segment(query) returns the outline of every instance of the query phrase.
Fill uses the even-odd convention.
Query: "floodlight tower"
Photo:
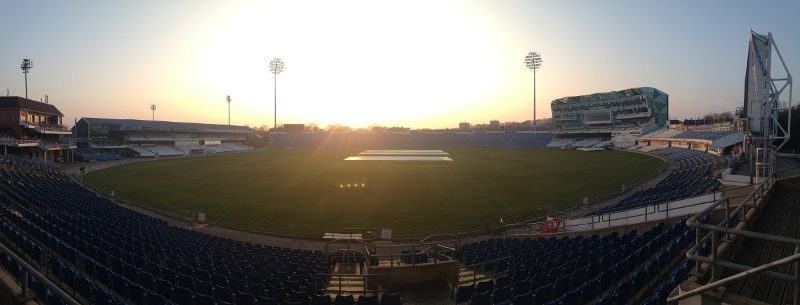
[[[273,130],[277,130],[277,75],[283,71],[285,66],[283,61],[279,58],[275,58],[270,61],[270,70],[274,77],[274,123]]]
[[[740,116],[744,121],[744,131],[748,157],[755,170],[751,175],[751,182],[755,182],[755,177],[769,177],[775,170],[777,153],[791,138],[791,129],[792,89],[793,81],[792,76],[770,31],[765,35],[759,34],[751,30],[748,55],[745,84],[745,99]],[[779,117],[785,113],[787,120],[782,122]],[[773,52],[779,61],[773,62]]]
[[[230,95],[227,95],[226,98],[226,100],[228,104],[228,123],[229,127],[231,125],[230,112],[230,107],[231,99]]]
[[[156,108],[156,104],[155,106],[154,104],[150,106],[150,108],[152,112],[152,119],[154,122],[154,115]]]
[[[531,51],[533,52],[529,52],[525,58],[525,63],[526,67],[534,72],[534,94],[533,117],[533,126],[534,134],[536,131],[536,76],[536,72],[541,66],[543,62],[540,54],[535,51]]]
[[[22,63],[20,67],[23,72],[25,80],[25,97],[27,100],[28,96],[27,75],[29,72],[29,70],[33,68],[33,61],[30,59],[23,59]]]

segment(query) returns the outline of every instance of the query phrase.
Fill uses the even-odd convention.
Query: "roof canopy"
[[[20,97],[14,96],[0,96],[0,109],[23,109],[36,112],[53,115],[64,116],[54,105],[40,102]]]
[[[84,118],[81,118],[81,120],[91,124],[113,125],[117,131],[151,131],[174,132],[225,132],[248,133],[252,133],[253,130],[245,126],[214,124],[179,122],[144,120],[126,119],[90,118]]]
[[[595,93],[587,95],[565,97],[553,100],[551,104],[566,104],[586,102],[590,102],[610,100],[633,96],[637,96],[651,92],[657,89],[649,87],[640,87],[636,88],[631,88],[623,90],[599,93]]]

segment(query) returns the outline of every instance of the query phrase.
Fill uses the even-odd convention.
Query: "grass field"
[[[193,158],[185,158],[135,163],[92,172],[84,176],[84,182],[101,192],[115,191],[118,197],[152,208],[185,215],[199,211],[206,212],[210,221],[248,229],[319,236],[324,232],[346,232],[342,228],[393,228],[396,235],[452,232],[498,225],[501,217],[507,222],[543,215],[550,209],[557,209],[576,204],[582,197],[614,192],[624,183],[629,184],[652,175],[664,165],[660,159],[640,154],[616,151],[589,152],[549,149],[453,148],[446,150],[454,162],[362,161],[341,161],[346,157],[358,154],[362,150],[338,151],[310,149],[268,150]]]

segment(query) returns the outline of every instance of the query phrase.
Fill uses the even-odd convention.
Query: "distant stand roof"
[[[64,116],[54,105],[40,102],[16,96],[0,96],[0,109],[22,109],[53,115]]]
[[[638,96],[644,94],[648,94],[649,91],[658,90],[651,87],[638,87],[636,88],[631,88],[622,90],[590,94],[586,95],[564,97],[553,100],[550,104],[567,104],[591,102],[610,100],[634,96]]]
[[[114,130],[121,131],[151,131],[174,132],[226,132],[249,133],[254,131],[248,127],[243,126],[216,124],[195,123],[145,120],[125,119],[91,118],[83,117],[82,120],[92,124],[115,125]]]

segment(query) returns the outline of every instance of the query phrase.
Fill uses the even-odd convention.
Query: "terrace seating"
[[[155,157],[156,155],[155,153],[146,148],[142,146],[136,145],[130,145],[127,147],[137,153],[140,157]]]
[[[608,213],[657,204],[693,197],[718,190],[722,184],[712,176],[713,160],[711,155],[696,150],[668,147],[652,151],[650,153],[661,156],[678,167],[667,177],[656,185],[650,188],[638,191],[626,198],[613,205],[599,209],[594,214]]]
[[[386,147],[402,148],[407,147],[522,147],[526,148],[543,147],[551,141],[552,137],[550,133],[538,132],[540,133],[509,131],[488,131],[486,132],[358,132],[346,133],[324,132],[300,132],[296,133],[278,132],[270,132],[270,139],[273,147],[286,148],[291,148],[329,146]],[[228,144],[221,145],[227,147]]]
[[[717,131],[685,131],[681,133],[673,136],[671,138],[684,139],[697,139],[714,140],[722,138],[726,136],[734,134],[739,133],[739,131],[721,131],[723,132]]]
[[[463,260],[467,265],[490,261],[502,257],[512,257],[514,263],[510,265],[510,278],[515,284],[502,285],[507,280],[503,277],[457,288],[456,303],[463,303],[470,299],[470,304],[532,304],[579,304],[608,299],[609,302],[632,298],[642,287],[643,271],[652,274],[668,270],[671,261],[681,255],[683,250],[690,244],[694,235],[686,233],[685,224],[681,221],[668,228],[662,223],[641,234],[634,230],[624,234],[612,233],[606,236],[547,238],[511,238],[491,239],[461,246]]]
[[[79,148],[75,150],[82,159],[86,161],[109,161],[120,160],[123,158],[120,156],[115,154],[103,152],[99,152],[89,148]]]
[[[103,197],[99,197],[59,172],[29,167],[14,166],[12,159],[3,159],[0,163],[0,205],[0,238],[23,249],[34,265],[51,271],[53,279],[61,282],[65,288],[75,292],[76,297],[98,304],[185,304],[189,300],[194,304],[277,304],[283,300],[300,300],[302,304],[321,292],[314,284],[317,273],[330,273],[331,266],[322,252],[264,246],[208,235],[171,226],[164,221],[152,218],[118,206]],[[0,254],[0,263],[13,274],[22,272]],[[51,304],[48,293],[40,289],[38,296],[42,301]]]
[[[16,156],[17,155],[6,155],[1,158],[3,163],[7,164],[11,166],[19,166],[30,167],[35,168],[41,170],[54,170],[60,167],[58,163],[52,163],[34,159]]]
[[[179,156],[183,155],[183,152],[176,148],[172,146],[164,145],[157,145],[153,146],[146,147],[146,148],[159,156]]]

